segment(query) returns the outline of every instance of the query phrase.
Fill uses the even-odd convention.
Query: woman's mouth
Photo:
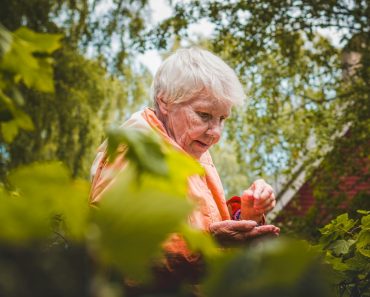
[[[200,146],[204,148],[208,148],[209,146],[209,145],[201,141],[197,140],[195,140],[195,143]]]

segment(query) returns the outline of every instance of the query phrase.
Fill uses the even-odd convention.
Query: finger
[[[272,187],[267,185],[263,190],[260,197],[260,201],[263,201],[269,198],[271,198],[269,197],[273,194],[273,190]]]
[[[259,215],[264,214],[265,214],[272,210],[274,207],[274,202],[270,202],[272,203],[264,207],[256,208],[254,209],[256,213],[261,214]]]
[[[254,207],[256,210],[260,209],[264,209],[268,207],[273,203],[274,199],[270,197],[268,199],[264,200],[259,199],[258,204],[257,201],[254,205]]]
[[[254,186],[253,197],[256,199],[260,199],[260,197],[265,187],[266,183],[262,180],[258,180],[254,182]]]
[[[235,231],[237,232],[242,231],[242,232],[250,230],[257,226],[257,223],[253,221],[249,220],[236,221],[234,220],[224,220],[226,221],[216,222],[211,224],[210,228],[211,232],[217,231],[218,232],[224,232]]]
[[[276,203],[276,201],[274,193],[272,193],[268,199],[264,200],[260,199],[254,204],[254,208],[257,210],[261,210],[268,211],[275,207]]]
[[[244,191],[241,198],[242,200],[242,207],[245,208],[243,207],[249,208],[253,208],[254,202],[253,191],[251,189],[247,189],[249,190]]]
[[[212,235],[221,244],[226,246],[230,244],[241,243],[245,241],[245,234],[250,232],[254,229],[257,224],[253,221],[237,221],[228,220],[224,221],[218,222],[210,224],[209,230]]]
[[[276,204],[276,200],[273,200],[270,205],[265,208],[265,212],[269,212],[270,211],[274,208]]]
[[[258,226],[257,222],[256,222],[252,220],[243,220],[239,221],[234,221],[239,224],[235,224],[233,227],[235,231],[242,232],[250,231],[251,230],[257,226]]]
[[[250,240],[250,239],[259,237],[267,235],[271,235],[275,236],[279,234],[280,230],[279,228],[273,225],[263,225],[265,226],[261,226],[253,228],[251,231],[244,234],[246,240]]]
[[[255,221],[249,220],[243,220],[239,221],[231,220],[226,220],[221,222],[215,223],[213,224],[219,224],[220,228],[224,229],[226,231],[230,231],[243,232],[248,231],[252,229],[257,226],[257,223]]]

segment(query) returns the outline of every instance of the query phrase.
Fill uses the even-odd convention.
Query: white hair
[[[245,99],[245,94],[242,86],[234,71],[220,58],[208,51],[194,47],[187,49],[180,49],[166,59],[161,65],[155,75],[151,88],[151,97],[156,105],[158,96],[165,102],[170,103],[177,103],[184,102],[191,99],[200,94],[210,95],[214,99],[230,101],[234,105],[242,105]]]

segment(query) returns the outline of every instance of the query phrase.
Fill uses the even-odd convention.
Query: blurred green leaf
[[[370,213],[370,211],[364,210],[357,210],[357,213],[365,215],[369,215]]]
[[[1,60],[1,56],[5,53],[10,50],[12,42],[13,37],[12,37],[11,33],[7,30],[0,24],[0,58]]]
[[[167,165],[164,161],[164,156],[158,136],[153,133],[144,133],[144,132],[131,129],[112,129],[108,131],[108,147],[107,151],[111,161],[115,158],[118,152],[123,150],[122,144],[126,144],[129,148],[126,154],[128,160],[132,160],[137,167],[139,173],[146,172],[163,176],[168,176],[168,170]]]
[[[33,130],[34,126],[30,117],[24,112],[15,105],[10,98],[0,91],[0,100],[3,104],[3,109],[0,115],[1,130],[1,134],[5,142],[11,143],[17,135],[19,131],[19,128],[26,130]]]
[[[206,296],[246,296],[277,296],[326,296],[327,292],[323,278],[320,264],[318,260],[318,256],[310,246],[303,242],[284,239],[275,239],[261,242],[257,245],[244,249],[242,253],[238,252],[234,254],[233,258],[224,262],[222,271],[217,272],[217,278],[211,275],[209,279],[205,284],[205,292]]]
[[[190,249],[195,252],[200,252],[206,259],[206,261],[213,261],[215,256],[218,256],[223,250],[219,247],[210,234],[203,231],[192,228],[188,224],[183,224],[180,232],[188,244]]]
[[[22,27],[14,32],[14,36],[28,42],[34,53],[46,53],[51,54],[60,47],[60,41],[64,35],[58,34],[37,33],[25,27]]]
[[[18,126],[15,120],[10,121],[1,123],[1,134],[6,142],[11,143],[18,133]]]
[[[60,40],[63,35],[52,34],[36,33],[26,28],[19,28],[13,35],[12,43],[11,47],[0,60],[0,70],[10,73],[14,75],[14,83],[18,83],[21,79],[29,88],[34,88],[40,91],[53,92],[54,90],[52,71],[52,59],[47,58],[47,57],[35,56],[36,53],[50,54],[60,47]]]
[[[29,115],[26,114],[26,113],[19,109],[16,109],[13,113],[15,122],[17,123],[18,127],[28,131],[34,129],[34,126],[32,121]]]
[[[29,88],[33,88],[39,91],[50,92],[54,92],[53,69],[53,59],[47,56],[60,47],[60,41],[63,35],[38,33],[24,27],[19,29],[13,33],[1,26],[0,29],[0,92],[1,112],[0,122],[7,122],[1,126],[1,130],[4,141],[10,143],[18,133],[19,129],[32,130],[34,127],[30,117],[18,107],[24,105],[24,100],[18,88],[18,84],[22,82]]]
[[[88,210],[87,201],[89,187],[87,182],[76,180],[72,180],[65,167],[60,162],[34,164],[20,168],[14,171],[9,175],[9,180],[11,185],[15,190],[11,193],[7,193],[3,188],[1,193],[0,224],[2,226],[0,230],[0,240],[15,244],[22,244],[28,242],[33,242],[50,237],[53,233],[52,222],[55,216],[60,216],[66,227],[63,231],[65,236],[73,240],[82,240],[86,227]]]
[[[183,197],[179,197],[170,191],[165,191],[159,187],[152,186],[158,178],[146,175],[142,177],[143,181],[138,185],[136,178],[136,173],[133,168],[127,168],[117,179],[114,185],[104,196],[98,209],[94,213],[94,219],[100,232],[99,246],[102,257],[112,265],[118,267],[125,274],[135,279],[144,280],[149,276],[149,268],[155,258],[159,256],[161,252],[160,243],[164,241],[171,233],[178,231],[181,223],[185,220],[191,209],[190,203]],[[153,179],[150,183],[150,187],[147,186],[146,179]]]

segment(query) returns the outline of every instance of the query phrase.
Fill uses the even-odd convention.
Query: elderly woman
[[[233,70],[219,58],[208,51],[196,48],[178,50],[163,62],[155,76],[152,86],[152,99],[154,103],[154,109],[147,108],[134,114],[123,126],[144,130],[152,129],[161,135],[176,148],[188,154],[198,161],[205,170],[205,176],[195,176],[190,178],[188,184],[190,197],[196,201],[199,206],[189,218],[189,224],[197,228],[211,233],[219,243],[227,245],[246,242],[262,235],[275,235],[279,234],[279,229],[272,225],[264,225],[264,214],[271,210],[275,205],[275,198],[272,187],[261,179],[256,181],[242,193],[241,198],[233,198],[233,207],[227,206],[221,181],[213,164],[209,149],[220,140],[225,121],[229,118],[233,106],[242,104],[245,97],[242,86]],[[107,165],[103,150],[98,155],[93,167],[94,175],[91,194],[91,203],[97,202],[105,191],[114,180],[109,167],[121,170],[125,167],[124,155],[116,159],[113,165]],[[186,249],[183,242],[179,239],[170,241],[165,248],[171,254],[183,259],[190,264],[197,261]]]

